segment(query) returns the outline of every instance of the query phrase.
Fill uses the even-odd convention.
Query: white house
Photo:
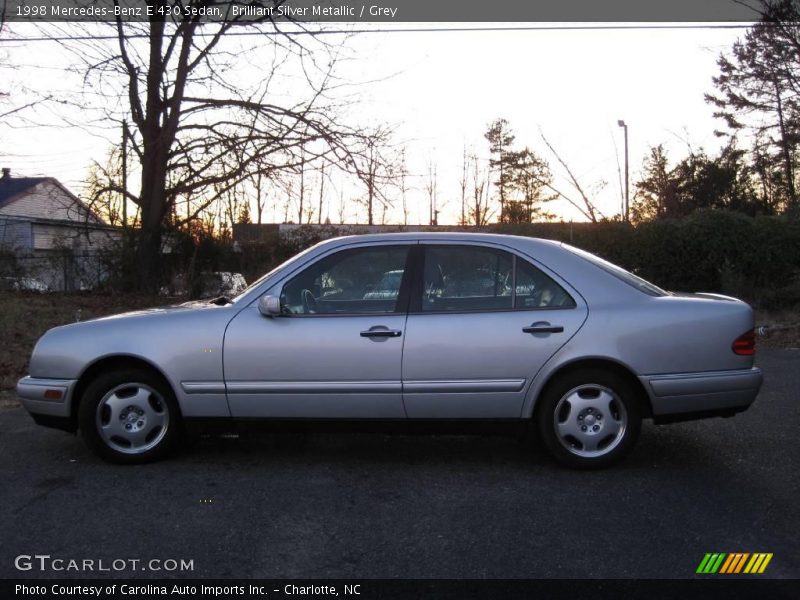
[[[56,179],[49,177],[13,177],[9,169],[3,168],[0,180],[0,276],[26,276],[41,279],[50,289],[67,291],[92,287],[102,278],[104,267],[101,252],[120,237],[120,229],[107,224],[83,202]]]

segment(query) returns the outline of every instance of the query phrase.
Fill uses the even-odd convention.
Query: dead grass
[[[45,331],[55,326],[132,310],[168,304],[170,299],[162,297],[127,295],[50,294],[0,292],[0,391],[13,389],[18,379],[27,373],[29,357],[36,342]],[[0,394],[0,405],[7,399]]]
[[[15,408],[20,405],[13,391],[11,390],[0,390],[0,411],[12,408]]]

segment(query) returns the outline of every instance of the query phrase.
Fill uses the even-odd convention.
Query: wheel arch
[[[173,397],[177,398],[176,391],[162,370],[153,363],[139,356],[123,354],[116,354],[98,358],[87,366],[81,373],[73,390],[70,421],[77,428],[78,421],[77,417],[80,403],[87,388],[100,373],[127,368],[139,368],[148,371],[160,379],[165,386],[172,392]],[[179,412],[181,403],[176,402]]]
[[[528,417],[535,418],[540,403],[539,401],[553,384],[566,375],[583,369],[594,368],[606,369],[625,379],[637,393],[642,410],[642,417],[651,418],[653,414],[650,396],[642,383],[630,367],[616,360],[606,357],[588,357],[586,358],[579,358],[563,364],[548,374],[546,379],[541,385],[535,395]]]

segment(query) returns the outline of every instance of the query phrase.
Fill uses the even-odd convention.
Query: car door
[[[526,259],[505,250],[484,245],[423,243],[422,275],[412,295],[406,328],[403,362],[403,397],[408,418],[511,418],[520,416],[525,394],[532,379],[542,366],[583,324],[588,312],[582,298]]]
[[[231,414],[236,417],[337,418],[405,418],[402,404],[401,375],[402,350],[408,302],[406,268],[410,244],[379,244],[336,251],[319,259],[271,291],[280,297],[282,314],[271,317],[262,316],[255,302],[243,310],[232,320],[225,335],[224,354],[225,380]]]

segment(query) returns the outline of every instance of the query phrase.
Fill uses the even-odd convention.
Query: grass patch
[[[0,292],[0,390],[14,389],[17,380],[27,374],[30,355],[37,340],[49,329],[56,326],[138,309],[170,304],[170,299],[156,296],[79,294],[44,294],[17,292]]]

